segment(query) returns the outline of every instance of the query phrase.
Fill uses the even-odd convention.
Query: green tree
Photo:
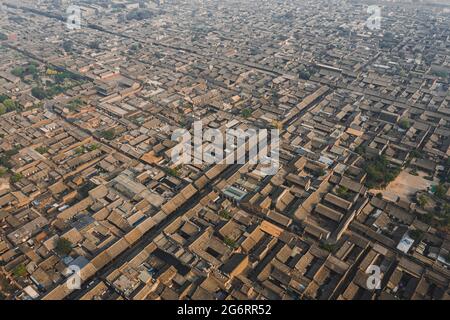
[[[38,147],[35,149],[38,153],[43,154],[47,153],[48,152],[48,148],[44,146],[39,146],[41,147]]]
[[[8,112],[16,110],[18,107],[16,103],[16,102],[11,99],[6,99],[3,103],[4,106],[6,107],[7,111]]]
[[[62,256],[66,256],[70,254],[72,250],[72,242],[67,239],[63,238],[59,238],[56,243],[55,251],[60,255]]]
[[[30,75],[36,76],[38,73],[38,69],[36,64],[33,63],[31,64],[27,67],[26,73],[27,71],[27,74],[32,74]]]
[[[22,77],[24,75],[25,71],[25,69],[21,67],[15,67],[15,68],[11,70],[11,74],[17,77]]]
[[[75,149],[75,153],[78,155],[83,154],[85,151],[85,147],[83,146],[81,146]]]
[[[224,243],[228,246],[234,249],[237,248],[238,245],[237,244],[235,241],[228,237],[225,237],[224,239]]]
[[[221,210],[219,213],[219,216],[227,220],[231,219],[231,215],[229,211],[224,209],[225,210]]]
[[[10,157],[9,157],[5,155],[0,155],[0,166],[1,166],[5,167],[9,169],[12,168],[12,165],[10,161]]]
[[[133,44],[130,46],[130,50],[133,51],[138,51],[136,50],[140,49],[141,45],[139,44]]]
[[[0,115],[5,114],[7,111],[7,109],[5,105],[1,103],[0,104]]]
[[[356,153],[362,156],[363,155],[365,154],[365,147],[361,145],[360,145],[356,147],[355,150]]]
[[[418,204],[419,202],[420,207],[424,208],[428,202],[428,198],[423,194],[421,195],[420,195],[418,199]]]
[[[74,111],[75,111],[77,107],[84,104],[84,102],[79,98],[77,98],[73,100],[68,103],[68,106],[69,110]]]
[[[180,176],[180,172],[181,166],[177,166],[176,168],[169,168],[167,169],[167,173],[172,176],[178,177]]]
[[[69,40],[65,41],[64,41],[62,46],[63,46],[64,51],[69,52],[71,52],[73,49],[73,42]]]
[[[0,168],[0,179],[2,177],[8,172],[7,169],[3,168]]]
[[[447,190],[445,186],[443,184],[439,184],[438,186],[437,184],[435,191],[435,195],[440,198],[444,198],[446,194]]]
[[[85,146],[87,147],[85,148],[89,151],[93,151],[98,149],[99,147],[99,145],[95,143],[93,144]]]
[[[299,74],[299,77],[304,80],[309,80],[311,76],[311,74],[308,70],[304,69],[305,70],[301,70]]]
[[[12,183],[16,183],[23,179],[23,175],[19,173],[16,173],[12,175],[11,178],[10,177]]]
[[[391,166],[388,160],[383,156],[379,156],[366,162],[364,168],[367,174],[366,184],[369,188],[376,187],[384,186],[395,179],[401,171],[399,167]]]
[[[59,94],[64,92],[65,91],[64,87],[63,87],[59,85],[53,85],[49,87],[48,90],[45,91],[45,96],[49,98],[53,97]]]
[[[410,154],[411,156],[411,157],[420,159],[423,158],[423,155],[421,151],[416,149],[412,150]]]
[[[449,73],[443,70],[438,70],[431,72],[436,76],[443,78],[447,78],[449,77]]]
[[[414,240],[418,241],[422,239],[423,237],[423,233],[424,235],[423,231],[421,231],[416,229],[409,231],[409,236]]]
[[[115,135],[115,130],[113,129],[107,129],[109,130],[105,130],[100,132],[100,136],[107,140],[112,140],[114,139],[116,134]]]
[[[348,188],[347,188],[343,186],[339,186],[336,190],[336,194],[340,197],[344,198],[345,199],[347,198],[349,194],[348,191],[349,191]]]
[[[334,244],[333,244],[322,242],[319,246],[320,248],[325,250],[331,253],[335,251],[336,247]]]
[[[10,160],[12,159],[10,158],[19,152],[18,148],[13,148],[13,149],[0,153],[0,166],[7,167],[5,168],[11,169],[13,166]]]
[[[406,130],[407,128],[408,130],[411,126],[410,121],[408,119],[404,118],[403,118],[399,120],[399,127]]]
[[[13,269],[13,274],[16,278],[23,277],[27,275],[27,271],[25,266],[24,264],[20,264]]]
[[[252,110],[248,108],[244,108],[246,109],[243,109],[241,113],[244,118],[247,118],[251,116],[252,112]]]
[[[41,87],[35,87],[33,88],[32,88],[31,92],[34,97],[41,100],[46,98],[47,96],[46,90]]]

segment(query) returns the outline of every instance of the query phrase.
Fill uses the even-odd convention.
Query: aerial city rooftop
[[[86,300],[208,300],[317,299],[324,300],[387,299],[450,299],[450,6],[443,1],[261,0],[173,0],[21,1],[5,0],[0,7],[0,299],[37,300],[81,299]],[[193,149],[211,150],[211,140],[195,138],[195,122],[215,133],[277,131],[279,138],[275,173],[264,175],[264,164],[248,157],[239,163],[198,161],[178,163],[172,159],[181,142],[172,136],[179,129],[192,136]],[[238,136],[226,136],[224,155],[236,155]],[[245,156],[250,150],[244,145]]]

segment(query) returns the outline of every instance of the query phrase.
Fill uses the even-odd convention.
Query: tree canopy
[[[55,251],[59,254],[65,256],[69,255],[71,253],[72,249],[72,242],[67,239],[63,238],[59,238],[56,243]]]

